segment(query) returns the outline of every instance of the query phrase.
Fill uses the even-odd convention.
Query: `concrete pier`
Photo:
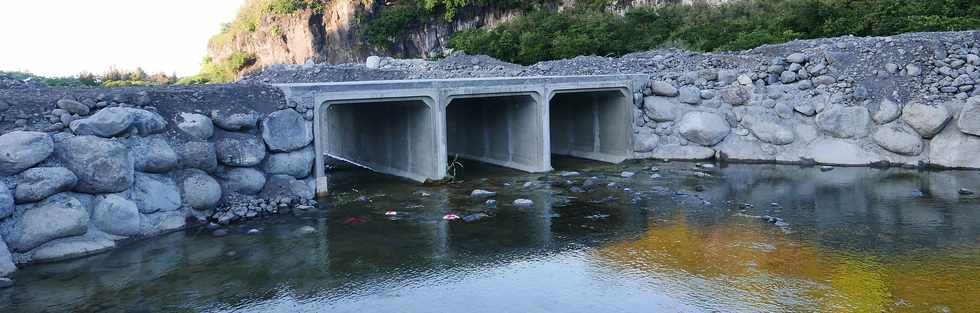
[[[440,180],[446,178],[448,161],[456,156],[530,172],[551,171],[551,153],[610,162],[620,162],[632,156],[633,95],[647,77],[643,75],[612,75],[608,76],[581,76],[384,81],[288,84],[279,84],[289,101],[310,106],[314,111],[314,133],[317,156],[316,169],[318,193],[325,192],[324,157],[341,159],[380,172],[419,181]]]

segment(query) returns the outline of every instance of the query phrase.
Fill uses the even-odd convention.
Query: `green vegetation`
[[[980,2],[973,0],[742,0],[718,6],[697,5],[693,6],[674,5],[655,8],[638,8],[629,11],[623,16],[603,10],[603,0],[595,0],[591,4],[560,12],[538,10],[499,26],[491,30],[481,29],[455,33],[449,43],[452,48],[474,54],[484,54],[515,63],[530,64],[544,60],[566,58],[583,55],[619,56],[627,53],[665,47],[679,47],[697,51],[720,51],[748,49],[765,44],[782,43],[790,40],[840,36],[850,34],[861,36],[879,36],[922,31],[948,31],[980,29]]]
[[[240,52],[236,52],[226,59],[219,62],[214,62],[209,56],[203,60],[201,72],[197,75],[182,78],[175,83],[184,85],[191,84],[218,83],[226,83],[235,81],[242,70],[247,67],[255,63],[257,59],[254,55]]]
[[[45,77],[26,72],[16,72],[0,71],[0,76],[25,81],[33,81],[45,86],[54,87],[102,87],[111,88],[116,87],[139,86],[166,85],[172,84],[178,82],[175,74],[168,75],[162,72],[150,75],[146,73],[140,68],[133,70],[123,70],[112,68],[103,74],[99,75],[87,72],[83,72],[76,76],[62,77]]]

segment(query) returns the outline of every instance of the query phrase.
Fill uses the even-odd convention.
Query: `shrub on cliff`
[[[235,52],[229,58],[216,62],[207,56],[202,63],[202,68],[200,74],[193,76],[185,77],[177,81],[177,84],[185,85],[192,84],[217,83],[226,83],[235,81],[242,70],[256,62],[256,57],[252,54],[240,52]]]
[[[753,48],[763,44],[783,43],[790,40],[840,36],[850,34],[861,36],[879,36],[922,31],[948,31],[980,29],[980,3],[975,0],[952,0],[934,1],[900,0],[744,0],[717,6],[699,5],[676,5],[631,9],[623,15],[605,11],[602,5],[586,6],[560,12],[546,11],[533,12],[491,29],[481,29],[459,32],[450,39],[450,47],[473,54],[485,54],[515,63],[529,64],[545,60],[565,58],[581,55],[617,55],[669,46],[677,46],[698,51],[739,50]]]

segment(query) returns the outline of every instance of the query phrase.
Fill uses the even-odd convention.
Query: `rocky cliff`
[[[392,10],[398,1],[349,0],[327,1],[322,9],[305,9],[287,14],[262,14],[250,29],[209,43],[208,58],[217,62],[227,59],[238,52],[254,56],[255,62],[242,69],[244,74],[276,64],[300,64],[308,62],[335,64],[364,62],[368,56],[374,55],[404,58],[429,58],[441,55],[448,48],[448,40],[453,33],[463,30],[484,27],[491,28],[498,24],[523,14],[525,10],[490,6],[478,7],[467,7],[458,12],[452,21],[446,21],[438,15],[420,17],[387,45],[381,46],[369,43],[362,32],[366,24],[379,16],[382,11]],[[630,8],[644,6],[655,6],[669,4],[718,4],[728,0],[619,0],[611,2],[607,9],[621,13]],[[578,1],[572,0],[547,1],[540,7],[549,10],[561,10],[575,6]]]

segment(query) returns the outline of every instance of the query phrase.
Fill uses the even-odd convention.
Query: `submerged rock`
[[[496,195],[498,193],[494,192],[480,189],[476,189],[471,192],[470,196],[474,198],[481,198],[492,197]]]
[[[528,199],[517,199],[513,201],[513,205],[518,208],[527,209],[532,208],[534,207],[534,203],[532,200]]]

